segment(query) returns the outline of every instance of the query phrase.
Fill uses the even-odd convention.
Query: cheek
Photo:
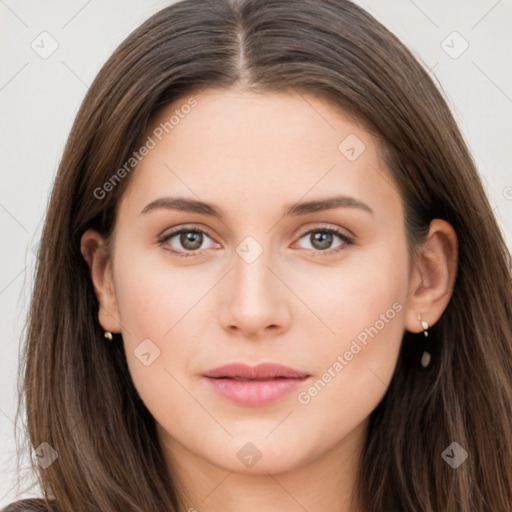
[[[150,410],[159,410],[159,405],[169,399],[165,391],[177,384],[170,375],[175,373],[175,368],[185,368],[195,346],[194,339],[198,337],[194,330],[198,325],[190,319],[197,319],[201,306],[200,300],[210,287],[208,280],[191,278],[192,270],[175,269],[162,258],[156,263],[142,251],[132,250],[123,252],[119,243],[118,257],[114,265],[114,279],[119,318],[123,329],[123,340],[128,366],[135,385],[141,397]],[[181,340],[177,344],[174,340]]]
[[[407,246],[404,239],[398,237],[394,243],[376,244],[372,247],[356,248],[335,266],[302,267],[283,270],[282,274],[286,282],[293,283],[293,291],[309,311],[296,301],[289,303],[297,304],[293,312],[297,322],[303,322],[310,334],[314,330],[317,335],[316,339],[326,348],[334,346],[342,350],[347,342],[361,334],[360,339],[364,342],[366,328],[377,325],[378,330],[386,333],[395,328],[398,334],[403,328],[403,320],[398,313],[404,308],[409,283]]]
[[[374,321],[365,323],[362,329],[351,324],[351,331],[359,331],[358,336],[342,335],[337,339],[335,348],[327,354],[313,381],[297,394],[297,418],[303,417],[307,420],[309,429],[315,432],[321,446],[316,448],[321,451],[329,448],[345,438],[366,420],[379,404],[388,389],[397,361],[403,330],[403,309],[398,312],[391,308],[393,318],[386,323],[382,320],[382,325]],[[395,302],[395,308],[400,310],[400,305]],[[385,313],[387,309],[377,309]]]
[[[389,244],[373,251],[368,250],[352,264],[340,269],[336,281],[325,279],[323,301],[319,291],[314,297],[323,319],[336,334],[325,335],[316,355],[316,373],[314,382],[300,393],[297,398],[309,417],[322,416],[324,433],[327,437],[330,430],[334,436],[339,428],[350,430],[360,423],[375,409],[387,390],[396,365],[404,329],[404,315],[408,286],[408,262],[406,244],[398,241],[396,245]]]
[[[127,331],[127,339],[134,343],[149,337],[163,342],[174,334],[175,329],[179,329],[181,323],[187,321],[187,315],[198,306],[202,298],[211,287],[211,281],[214,276],[210,276],[207,270],[192,266],[180,268],[172,265],[163,249],[139,250],[123,251],[122,244],[119,244],[119,256],[115,263],[115,289],[119,316],[123,329]]]

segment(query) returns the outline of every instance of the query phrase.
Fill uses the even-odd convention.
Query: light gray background
[[[74,116],[89,85],[101,66],[119,43],[143,21],[171,1],[138,2],[134,0],[84,0],[41,2],[34,0],[0,0],[1,65],[0,70],[0,106],[2,153],[0,200],[1,252],[0,280],[1,331],[0,384],[0,507],[12,501],[16,495],[14,476],[16,383],[19,344],[31,291],[35,254],[48,196]],[[357,1],[394,32],[414,53],[440,84],[471,150],[482,175],[493,207],[510,247],[512,243],[512,153],[510,136],[512,132],[512,79],[510,49],[512,45],[512,0],[434,0],[361,0]],[[32,49],[31,43],[42,51],[51,48],[49,36],[39,36],[46,30],[58,44],[57,50],[45,60]],[[465,40],[470,47],[457,58],[453,59],[465,46]]]

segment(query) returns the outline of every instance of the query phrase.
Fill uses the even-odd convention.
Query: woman
[[[361,8],[343,0],[243,0],[239,2],[188,0],[163,9],[131,34],[104,66],[88,92],[73,127],[55,183],[42,238],[24,360],[24,395],[30,443],[45,499],[12,504],[14,510],[152,511],[275,510],[464,512],[509,510],[512,500],[512,300],[509,255],[468,150],[446,104],[429,76],[397,39]]]

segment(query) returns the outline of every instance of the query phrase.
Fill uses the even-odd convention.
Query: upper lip
[[[274,363],[262,363],[255,366],[251,366],[243,363],[231,363],[215,368],[204,373],[204,377],[217,378],[235,378],[256,379],[289,378],[304,378],[309,376],[309,374],[289,367]]]

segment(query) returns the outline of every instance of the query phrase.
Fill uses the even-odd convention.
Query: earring
[[[113,337],[112,332],[108,331],[105,331],[104,333],[104,337],[110,341],[114,338]]]
[[[425,350],[422,355],[421,362],[422,367],[424,368],[428,367],[431,361],[431,353]],[[423,333],[425,338],[428,338],[429,332],[428,333],[429,327],[429,326],[427,322],[421,319],[421,315],[418,315],[418,321],[420,322],[423,329]]]
[[[419,320],[421,324],[423,329],[423,333],[425,337],[428,337],[428,332],[429,326],[427,322],[423,320],[421,320],[421,316],[419,314],[418,316],[418,320]]]

